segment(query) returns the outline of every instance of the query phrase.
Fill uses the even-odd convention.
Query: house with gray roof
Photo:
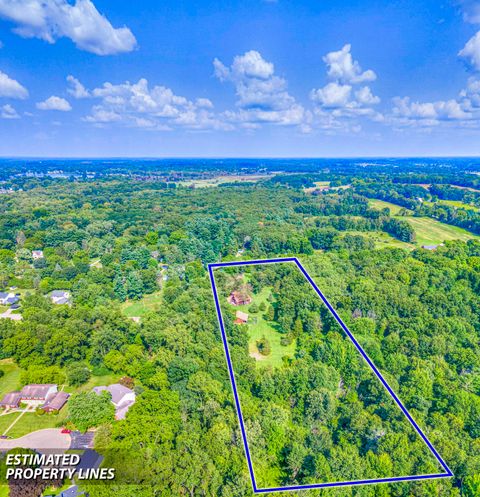
[[[68,304],[70,303],[70,299],[71,297],[70,292],[62,290],[55,290],[50,293],[50,298],[53,304],[61,305],[62,304]]]
[[[68,393],[61,391],[53,394],[46,398],[46,402],[40,408],[46,412],[51,412],[60,411],[64,406],[67,402],[70,396]]]
[[[48,397],[52,396],[52,395],[57,393],[58,389],[56,384],[31,384],[23,387],[21,391],[22,400],[46,401]]]
[[[5,409],[9,408],[13,409],[14,408],[18,408],[22,399],[21,394],[20,392],[10,392],[12,393],[7,393],[0,402],[0,408],[4,408]]]
[[[115,407],[115,419],[124,419],[128,410],[130,406],[134,404],[136,399],[136,395],[134,391],[120,384],[111,384],[113,385],[96,387],[92,390],[97,394],[99,394],[104,391],[111,393],[111,400]]]
[[[0,292],[0,305],[11,305],[17,303],[19,300],[19,296],[16,294],[12,292]]]

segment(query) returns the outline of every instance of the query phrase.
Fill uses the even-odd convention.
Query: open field
[[[258,174],[256,175],[227,175],[215,177],[207,179],[200,179],[183,181],[179,183],[180,185],[197,188],[216,187],[222,184],[227,183],[236,182],[240,183],[249,182],[257,182],[263,179],[266,179],[270,177],[270,175],[262,175]]]
[[[120,376],[114,373],[102,376],[92,376],[88,382],[78,387],[69,386],[65,386],[64,391],[68,393],[74,393],[87,392],[91,391],[94,387],[103,385],[107,386],[114,383],[118,382]],[[68,408],[68,403],[66,407]]]
[[[389,208],[392,216],[396,216],[403,207],[396,204],[375,199],[370,199],[369,202],[370,207],[372,207],[376,209],[380,209]],[[412,213],[413,212],[407,209],[406,209],[408,213]]]
[[[258,294],[252,296],[252,304],[243,306],[236,306],[234,310],[240,310],[249,314],[248,332],[249,334],[249,352],[251,356],[256,358],[257,364],[263,367],[270,366],[274,367],[282,365],[282,359],[284,356],[293,357],[295,352],[296,346],[295,341],[287,346],[281,345],[280,341],[283,335],[274,328],[273,323],[267,321],[263,317],[265,313],[260,311],[255,314],[249,313],[248,308],[255,302],[258,306],[263,302],[267,305],[267,309],[270,304],[267,299],[271,292],[271,288],[266,287]],[[271,353],[266,356],[261,355],[258,351],[256,344],[257,340],[261,340],[264,336],[269,341],[271,348]],[[251,322],[256,318],[256,323]]]
[[[372,239],[375,243],[375,248],[380,249],[388,247],[399,248],[410,250],[414,249],[416,245],[401,241],[384,232],[374,232],[352,231],[346,231],[342,233],[343,237],[345,234],[358,235],[363,236]]]
[[[1,416],[0,417],[0,435],[4,434],[6,429],[15,421],[21,413],[17,412],[16,412]]]
[[[438,202],[439,205],[443,204],[456,207],[458,208],[462,208],[467,210],[471,210],[478,211],[480,210],[479,208],[475,206],[470,204],[466,204],[460,201],[448,200],[442,200]]]
[[[419,245],[438,244],[450,240],[457,240],[468,241],[469,239],[478,238],[477,236],[461,228],[443,223],[433,219],[424,217],[401,217],[411,224],[415,231],[416,235],[416,243]]]
[[[3,397],[7,393],[14,391],[19,387],[20,369],[11,359],[0,360],[0,369],[5,372],[4,376],[0,378],[0,397]]]
[[[129,301],[125,302],[122,306],[123,313],[128,317],[141,317],[145,315],[148,311],[155,311],[159,309],[161,305],[162,297],[161,290],[152,294],[146,296],[138,301]]]

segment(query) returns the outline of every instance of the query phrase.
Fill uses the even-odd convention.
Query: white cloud
[[[127,82],[120,84],[105,83],[100,87],[94,89],[88,94],[101,101],[92,108],[91,112],[84,120],[95,124],[118,123],[129,126],[160,130],[172,129],[178,127],[196,130],[211,129],[223,129],[229,127],[218,119],[212,111],[213,105],[211,101],[205,98],[198,98],[194,102],[182,96],[177,95],[170,89],[163,86],[156,86],[150,87],[148,81],[143,78],[136,83]]]
[[[274,74],[274,65],[263,58],[259,52],[253,50],[235,57],[230,67],[225,66],[219,59],[214,59],[214,74],[221,81],[229,81],[234,85],[237,97],[236,107],[239,111],[230,111],[225,113],[225,118],[232,123],[237,123],[248,128],[258,127],[262,124],[293,125],[301,125],[308,116],[302,106],[288,93],[286,80]]]
[[[36,106],[39,110],[53,110],[67,112],[72,110],[70,103],[66,100],[60,97],[56,96],[52,96],[42,102],[37,103]]]
[[[397,96],[394,100],[393,116],[397,119],[399,124],[410,124],[414,123],[422,125],[431,126],[437,125],[444,121],[463,121],[472,119],[472,114],[464,110],[458,101],[453,99],[445,101],[427,102],[414,102],[408,97],[401,98]]]
[[[458,4],[459,3],[463,11],[463,16],[465,21],[472,24],[480,24],[480,0],[459,0]]]
[[[6,104],[1,107],[0,116],[1,118],[6,119],[19,119],[20,117],[16,110],[9,104]]]
[[[376,80],[376,73],[372,70],[361,71],[362,70],[358,62],[353,60],[351,53],[351,44],[346,44],[341,50],[331,52],[324,56],[323,59],[327,66],[327,74],[330,79],[343,83],[350,83],[355,84],[372,81]]]
[[[321,89],[312,90],[311,95],[310,94],[311,100],[325,108],[334,108],[345,107],[350,100],[352,90],[352,86],[348,85],[343,85],[335,82],[331,82]]]
[[[0,97],[6,97],[11,98],[24,99],[28,97],[28,93],[27,89],[22,86],[19,82],[11,78],[6,74],[0,71]]]
[[[467,42],[463,49],[459,52],[459,56],[467,60],[467,61],[472,68],[477,71],[480,71],[480,30]]]
[[[0,16],[16,24],[15,32],[21,36],[29,38],[36,37],[53,44],[58,38],[65,37],[70,38],[80,49],[100,55],[108,55],[132,51],[136,46],[136,39],[128,27],[114,28],[105,16],[100,14],[91,0],[76,0],[73,5],[66,0],[0,0]]]
[[[348,131],[358,131],[362,128],[354,121],[360,118],[366,118],[376,121],[382,121],[384,117],[372,107],[380,103],[380,98],[374,95],[369,86],[356,87],[365,81],[372,81],[376,79],[376,75],[372,70],[362,71],[358,62],[353,60],[351,53],[351,45],[347,44],[341,50],[328,53],[323,59],[327,66],[327,76],[331,81],[319,89],[313,89],[310,93],[310,98],[315,105],[314,113],[317,119],[317,126],[324,129]],[[345,121],[353,121],[348,123]]]
[[[70,87],[66,91],[75,98],[78,99],[86,98],[90,97],[90,94],[79,80],[71,75],[67,76],[67,81]]]

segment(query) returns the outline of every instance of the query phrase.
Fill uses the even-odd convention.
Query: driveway
[[[17,313],[13,313],[13,309],[9,308],[4,313],[0,314],[0,318],[15,320],[22,320],[22,315]]]
[[[15,448],[20,448],[33,449],[39,452],[56,450],[59,451],[65,451],[69,449],[71,444],[71,438],[69,434],[62,434],[61,429],[57,428],[58,429],[49,429],[39,430],[17,439],[0,439],[0,451],[6,451]]]

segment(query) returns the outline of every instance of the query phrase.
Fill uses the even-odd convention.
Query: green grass
[[[449,240],[458,240],[467,241],[470,239],[478,238],[477,236],[461,228],[443,223],[433,219],[424,217],[401,217],[411,224],[415,231],[416,235],[416,241],[417,245],[439,244]]]
[[[12,359],[6,359],[0,361],[0,368],[5,374],[0,379],[0,398],[2,397],[7,393],[17,390],[19,386],[19,380],[21,371],[19,367],[14,363]]]
[[[369,203],[372,207],[379,208],[389,207],[391,211],[391,215],[410,223],[414,229],[416,234],[416,246],[438,244],[451,240],[457,240],[466,241],[478,237],[464,229],[451,225],[443,223],[431,218],[426,217],[398,216],[398,213],[402,207],[394,204],[378,200],[370,200]],[[441,201],[445,203],[448,202],[452,205],[454,204],[458,206],[458,204],[465,205],[454,201]]]
[[[101,376],[92,376],[88,382],[78,387],[69,386],[65,386],[64,391],[68,393],[72,393],[87,392],[91,391],[94,387],[101,386],[107,386],[114,383],[117,383],[121,376],[112,373],[112,374]]]
[[[470,204],[466,204],[460,201],[448,200],[442,200],[437,203],[437,204],[442,205],[442,204],[459,208],[462,208],[468,210],[479,211],[480,209],[479,208],[475,206]]]
[[[258,305],[264,301],[268,309],[270,304],[267,299],[271,292],[271,288],[266,287],[258,294],[252,295],[252,304],[243,306],[236,306],[234,310],[240,310],[249,314],[248,332],[249,336],[249,353],[254,354],[258,357],[262,357],[262,359],[257,359],[257,365],[264,367],[273,366],[271,367],[281,366],[283,362],[282,359],[284,356],[293,357],[296,349],[296,342],[294,341],[288,346],[281,345],[280,341],[283,335],[274,328],[274,323],[266,321],[263,317],[265,313],[261,312],[254,314],[250,313],[248,309],[254,302]],[[271,348],[271,353],[266,356],[258,355],[258,350],[256,344],[263,336],[269,341]],[[254,324],[252,321],[255,316],[258,322]]]
[[[390,213],[392,216],[396,216],[403,207],[396,204],[375,199],[370,199],[369,202],[370,207],[372,207],[376,209],[381,209],[388,208],[390,209]],[[413,212],[407,209],[406,209],[408,213],[409,213]]]
[[[11,413],[6,415],[0,416],[0,434],[4,434],[5,430],[11,425],[11,423],[21,414],[17,412],[13,413]]]
[[[0,497],[9,497],[9,488],[7,484],[3,483],[0,482]]]
[[[67,416],[68,409],[65,406],[58,415],[50,414],[38,415],[35,413],[25,413],[8,433],[8,436],[14,438],[18,438],[38,430],[58,427],[62,426]]]
[[[371,239],[374,241],[376,249],[380,249],[389,247],[406,249],[411,250],[415,248],[415,245],[398,240],[390,235],[384,232],[373,232],[351,231],[342,232],[343,236],[346,234],[357,235],[363,236]]]
[[[146,296],[138,301],[133,301],[125,302],[122,306],[123,313],[128,317],[141,317],[145,315],[148,311],[155,311],[159,310],[161,305],[162,299],[162,293],[163,292],[159,291],[152,294]]]

